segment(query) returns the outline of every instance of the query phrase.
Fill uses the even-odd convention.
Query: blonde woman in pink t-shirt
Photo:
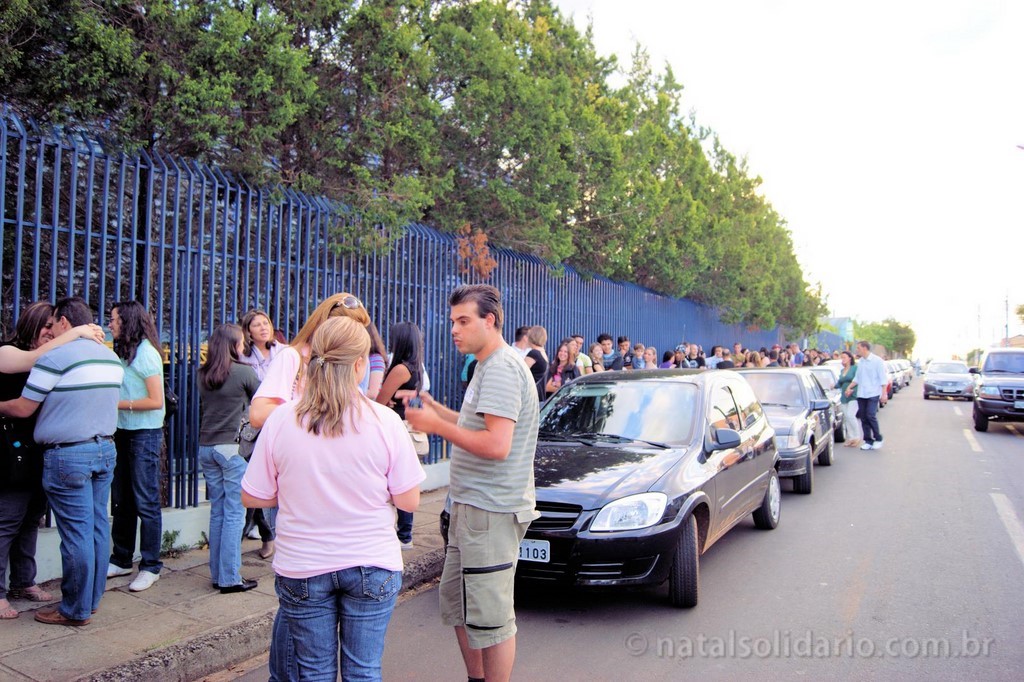
[[[299,399],[281,404],[265,421],[242,483],[244,504],[254,507],[277,507],[277,551],[273,562],[280,605],[271,645],[271,667],[276,679],[335,679],[338,673],[338,651],[340,642],[342,679],[380,679],[385,632],[402,582],[402,556],[395,530],[396,508],[413,513],[419,504],[419,485],[425,476],[401,418],[389,408],[368,400],[357,387],[367,368],[371,340],[364,326],[348,317],[324,321],[312,336],[305,374],[305,387]]]

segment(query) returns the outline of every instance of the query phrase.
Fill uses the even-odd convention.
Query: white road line
[[[968,429],[963,429],[963,433],[965,438],[968,442],[973,452],[979,453],[983,451],[980,445],[972,432]]]
[[[963,413],[959,405],[954,405],[954,413],[958,416],[963,416]]]
[[[1024,564],[1024,528],[1012,504],[1009,500],[1006,495],[999,493],[989,493],[996,507],[998,514],[1008,533],[1020,560]]]

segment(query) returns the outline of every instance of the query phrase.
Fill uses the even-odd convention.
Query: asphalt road
[[[794,495],[785,482],[781,523],[775,531],[759,531],[746,519],[701,558],[702,602],[692,610],[677,610],[667,605],[667,588],[608,592],[522,590],[516,595],[519,632],[515,680],[578,680],[675,679],[692,676],[710,680],[775,679],[1020,679],[1024,668],[1024,525],[1024,426],[992,425],[985,435],[972,430],[969,403],[921,400],[919,379],[879,413],[886,448],[871,453],[838,446],[835,466],[817,468],[812,496]],[[465,674],[452,633],[439,623],[436,590],[430,589],[398,606],[389,631],[383,672],[386,680],[465,680]],[[267,679],[264,667],[245,679]]]

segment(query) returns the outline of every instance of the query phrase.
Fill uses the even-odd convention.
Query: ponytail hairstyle
[[[366,364],[370,348],[370,337],[364,325],[350,317],[332,317],[320,324],[312,336],[306,374],[305,390],[296,408],[296,419],[310,434],[330,437],[343,436],[346,416],[354,425],[354,416],[361,416],[363,404],[367,399],[359,392],[359,384],[362,377],[356,373],[356,363],[361,357]]]
[[[207,351],[206,360],[198,372],[199,378],[205,388],[212,391],[218,390],[226,381],[230,374],[232,364],[239,361],[237,350],[238,342],[243,339],[243,332],[240,326],[230,323],[226,323],[217,327],[209,338]]]

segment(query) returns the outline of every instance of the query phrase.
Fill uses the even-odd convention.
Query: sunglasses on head
[[[330,311],[332,311],[340,306],[342,306],[348,309],[357,309],[363,307],[361,301],[352,295],[348,295],[333,305]]]

